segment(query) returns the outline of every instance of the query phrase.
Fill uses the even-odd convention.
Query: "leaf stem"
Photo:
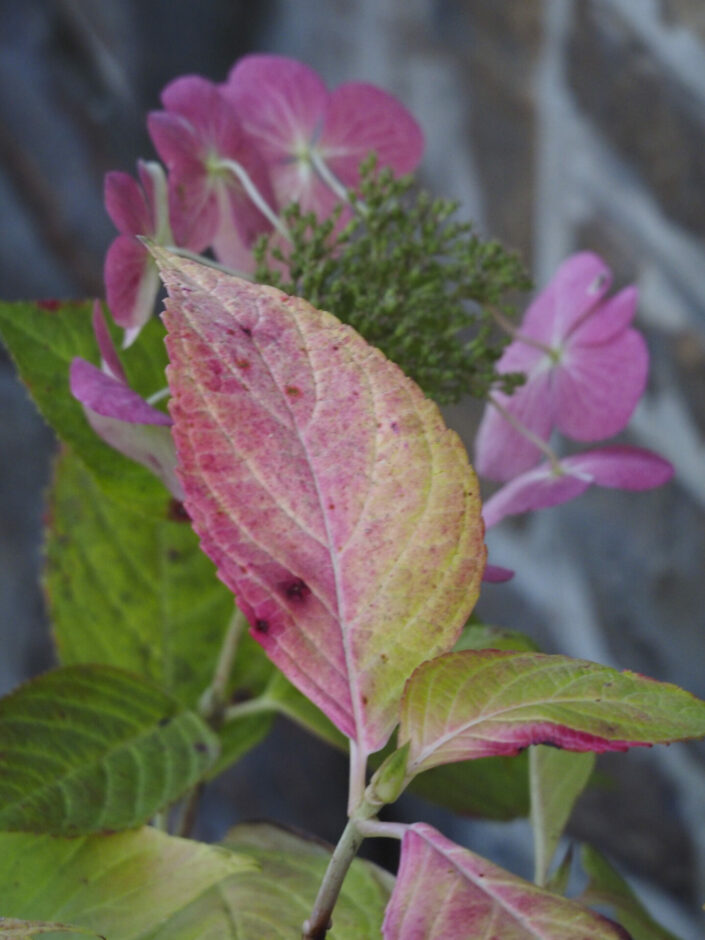
[[[266,712],[270,712],[279,711],[277,704],[270,699],[265,694],[252,699],[229,706],[223,711],[223,722],[227,723],[244,716]]]
[[[533,837],[534,867],[534,883],[541,887],[546,887],[550,859],[547,855],[544,835],[545,829],[540,794],[539,752],[537,746],[531,746],[528,757],[529,763],[530,818]]]
[[[362,802],[366,786],[367,753],[360,748],[355,740],[350,739],[349,746],[349,782],[348,813],[351,817]]]
[[[400,823],[385,822],[374,818],[360,820],[357,825],[360,833],[366,838],[390,838],[402,840],[409,827],[408,824]]]
[[[211,684],[204,692],[199,703],[199,712],[203,718],[216,727],[223,719],[227,688],[227,684],[230,677],[240,639],[247,626],[247,622],[243,613],[236,607],[226,630]]]

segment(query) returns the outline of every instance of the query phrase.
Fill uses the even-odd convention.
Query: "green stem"
[[[331,916],[348,870],[364,838],[358,828],[357,819],[353,816],[348,822],[334,851],[320,887],[310,918],[302,926],[302,940],[323,940],[332,925]]]
[[[540,887],[546,887],[548,871],[551,859],[547,855],[544,834],[545,830],[540,793],[539,767],[538,762],[540,758],[537,746],[531,746],[529,750],[530,819],[533,837],[534,861],[534,882]]]
[[[223,722],[227,723],[244,716],[261,713],[279,711],[277,703],[271,701],[265,694],[252,699],[229,706],[224,710],[223,717]]]
[[[199,705],[199,711],[202,717],[215,726],[222,722],[227,692],[227,686],[232,670],[239,642],[247,626],[247,622],[242,612],[237,607],[227,627],[211,684],[202,695]]]

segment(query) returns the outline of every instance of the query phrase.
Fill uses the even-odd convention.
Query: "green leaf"
[[[679,940],[676,936],[657,923],[646,910],[628,884],[611,864],[593,847],[584,844],[581,850],[581,862],[590,879],[587,887],[579,899],[583,904],[610,907],[620,924],[629,931],[634,940]]]
[[[530,768],[531,820],[534,842],[535,880],[538,885],[546,885],[550,864],[563,831],[577,799],[587,784],[594,768],[595,756],[592,752],[579,753],[538,745],[530,748],[529,759]]]
[[[200,780],[218,755],[218,739],[199,717],[157,687],[120,670],[102,666],[72,666],[55,670],[23,685],[0,703],[0,829],[71,835],[118,830],[139,825],[172,802]]]
[[[104,494],[80,461],[73,454],[63,453],[57,462],[50,500],[45,583],[59,657],[63,664],[94,662],[115,665],[153,680],[188,704],[193,706],[210,682],[221,641],[233,609],[232,594],[217,580],[213,565],[200,550],[196,536],[187,521],[172,521],[165,516],[161,519],[128,508]]]
[[[89,935],[95,937],[101,936],[92,931],[75,926],[65,924],[23,920],[0,917],[0,940],[28,940],[33,937],[45,934],[45,940],[50,940],[47,936],[56,934]]]
[[[106,491],[126,504],[161,513],[169,499],[166,489],[148,470],[119,454],[98,438],[85,419],[82,407],[71,395],[69,389],[69,366],[74,357],[79,356],[94,362],[98,361],[97,344],[93,335],[90,303],[65,303],[57,309],[49,309],[38,304],[22,303],[0,303],[0,337],[10,352],[21,378],[42,415],[62,440],[70,445],[90,469]],[[130,351],[130,373],[139,377],[142,384],[155,370],[154,339],[148,344],[137,344]],[[157,327],[153,327],[148,336],[156,337]],[[165,382],[162,374],[161,379],[154,392]],[[143,356],[149,344],[150,350]]]
[[[520,653],[491,650],[466,651],[446,654],[420,666],[408,681],[402,705],[399,742],[411,741],[409,774],[444,763],[501,754],[511,755],[532,744],[550,744],[576,751],[623,750],[631,746],[676,741],[705,735],[705,703],[678,687],[586,661],[534,653]]]
[[[367,754],[383,746],[395,726],[404,683],[414,666],[452,646],[475,601],[485,557],[477,482],[459,438],[445,426],[436,406],[394,365],[347,326],[300,300],[153,248],[169,293],[166,312],[174,434],[188,509],[205,551],[217,562],[220,576],[231,587],[263,647],[288,678]]]
[[[496,820],[508,820],[529,815],[528,761],[527,752],[513,757],[494,757],[463,761],[434,767],[413,778],[408,790],[430,801],[460,814]]]
[[[65,920],[113,940],[145,940],[169,918],[185,908],[223,879],[250,869],[254,863],[248,858],[213,847],[165,835],[150,828],[107,836],[94,836],[70,839],[15,833],[0,833],[0,897],[4,913],[10,917],[31,920]],[[199,934],[179,935],[173,933],[169,940],[190,940]]]
[[[330,857],[330,850],[316,841],[310,841],[267,824],[239,825],[228,835],[225,844],[229,849],[253,857],[261,869],[227,879],[186,909],[169,920],[150,940],[260,940],[291,940],[300,936],[303,922],[310,915],[319,886]],[[384,911],[393,882],[390,875],[370,863],[357,859],[353,863],[345,879],[340,897],[333,914],[333,926],[325,940],[378,940]]]

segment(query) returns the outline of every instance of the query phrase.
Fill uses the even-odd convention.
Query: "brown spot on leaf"
[[[311,593],[310,589],[304,581],[300,578],[295,578],[281,583],[280,587],[288,599],[296,601],[304,601]]]
[[[243,326],[239,327],[242,333],[247,336],[250,337],[252,336],[252,331],[249,327]]]
[[[284,388],[286,393],[289,397],[296,398],[301,395],[301,390],[297,386],[289,385]]]
[[[254,625],[254,629],[258,632],[265,634],[267,634],[269,630],[269,622],[264,619],[257,619]]]
[[[245,359],[237,359],[235,365],[244,370],[249,369],[251,364],[249,360]]]

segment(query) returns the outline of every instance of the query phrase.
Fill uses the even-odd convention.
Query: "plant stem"
[[[559,458],[550,446],[541,438],[524,425],[505,408],[494,396],[490,395],[488,399],[491,404],[495,407],[506,421],[518,432],[525,437],[547,456],[555,473],[560,474],[563,472],[561,467]]]
[[[351,816],[362,802],[366,784],[367,753],[359,748],[358,744],[354,740],[350,739],[349,746],[349,756],[350,760],[349,769],[349,785],[348,808],[348,815]]]
[[[234,661],[240,639],[247,626],[247,622],[242,612],[236,608],[226,630],[223,642],[210,686],[204,691],[199,704],[199,711],[202,717],[216,726],[222,721],[227,690],[227,684],[231,674]]]
[[[255,698],[229,706],[223,711],[223,722],[227,723],[243,716],[260,713],[279,711],[277,704],[272,702],[266,695],[262,695]]]
[[[534,863],[534,882],[540,887],[545,887],[547,880],[548,868],[551,860],[547,856],[544,835],[544,821],[542,817],[542,810],[539,789],[539,769],[538,762],[540,758],[537,747],[533,746],[529,748],[529,779],[530,801],[530,819],[533,837]]]
[[[302,940],[323,940],[332,925],[331,918],[332,912],[339,895],[346,874],[364,838],[358,828],[358,820],[353,816],[348,822],[334,851],[323,879],[310,917],[304,924],[302,930]]]
[[[336,196],[344,203],[349,205],[351,204],[347,189],[343,184],[332,172],[321,156],[314,149],[310,155],[311,162],[315,170],[321,179]],[[354,207],[362,216],[366,216],[369,212],[368,208],[362,200],[356,200]]]
[[[360,820],[357,825],[360,833],[366,838],[390,838],[402,840],[409,827],[407,824],[401,823],[384,822],[374,818]]]

